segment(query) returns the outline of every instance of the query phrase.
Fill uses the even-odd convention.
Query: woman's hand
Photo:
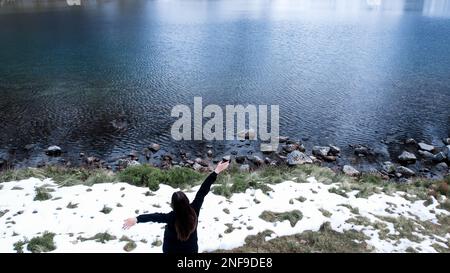
[[[137,222],[137,218],[133,217],[134,218],[129,218],[125,220],[124,219],[123,229],[125,229],[125,230],[130,228],[136,224]]]
[[[227,169],[229,165],[229,161],[223,162],[225,161],[221,161],[221,163],[220,161],[215,169],[215,172],[218,174],[223,171]]]

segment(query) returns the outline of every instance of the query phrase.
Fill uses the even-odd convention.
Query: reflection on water
[[[380,144],[381,139],[412,137],[437,143],[450,132],[450,21],[449,0],[228,0],[202,1],[192,0],[80,1],[80,8],[77,1],[0,1],[0,157],[4,157],[13,147],[20,151],[29,144],[36,144],[35,148],[25,151],[32,164],[41,160],[42,150],[50,145],[58,145],[77,156],[80,151],[112,159],[131,150],[140,150],[151,142],[202,152],[205,143],[174,143],[170,136],[170,109],[177,104],[192,104],[194,96],[202,96],[205,104],[280,104],[280,133],[296,138],[310,138],[306,145],[334,143],[346,148],[349,143]],[[117,130],[117,122],[126,124],[126,130]],[[218,143],[227,149],[228,143]]]
[[[400,13],[407,11],[414,11],[421,12],[426,16],[450,16],[450,0],[276,0],[272,1],[266,0],[245,0],[245,2],[238,0],[232,0],[224,5],[246,6],[255,10],[264,8],[270,6],[271,9],[280,11],[284,9],[308,11],[331,10],[347,13],[364,10],[379,11],[386,11]],[[70,6],[95,6],[117,2],[125,2],[122,0],[0,0],[0,6],[4,11],[10,9],[18,10],[19,9],[40,9]],[[168,3],[178,0],[157,0]],[[198,2],[207,4],[208,0],[198,1]],[[136,0],[128,0],[132,2]]]

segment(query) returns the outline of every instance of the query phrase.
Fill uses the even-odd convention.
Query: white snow
[[[160,185],[160,189],[146,197],[147,188],[137,187],[124,183],[111,183],[97,184],[91,187],[81,185],[68,187],[60,187],[49,179],[43,180],[32,178],[20,181],[1,183],[0,196],[0,212],[8,210],[0,219],[0,252],[14,252],[13,245],[17,241],[38,236],[46,231],[55,233],[56,252],[126,252],[123,248],[126,242],[118,240],[124,235],[133,240],[138,246],[131,252],[162,252],[162,246],[153,246],[152,242],[163,240],[164,224],[150,223],[137,224],[129,230],[122,230],[123,219],[144,213],[161,212],[170,212],[169,202],[172,193],[177,190],[166,185]],[[406,193],[398,192],[391,196],[383,193],[372,195],[368,198],[355,198],[357,191],[350,193],[348,198],[329,192],[330,188],[336,186],[319,183],[314,177],[309,177],[306,184],[289,181],[269,186],[274,190],[266,194],[259,190],[248,190],[244,193],[234,194],[230,199],[210,193],[206,198],[200,214],[198,227],[199,251],[211,251],[219,249],[230,249],[244,245],[246,237],[268,229],[275,233],[269,238],[300,233],[306,230],[317,231],[323,223],[329,221],[333,229],[340,232],[351,229],[362,231],[371,238],[367,242],[375,252],[403,252],[409,247],[419,248],[425,252],[437,252],[431,245],[436,242],[443,247],[447,245],[438,242],[449,240],[450,234],[444,238],[437,236],[418,236],[425,239],[421,242],[417,243],[404,238],[397,244],[393,241],[380,240],[377,229],[346,223],[347,219],[358,216],[341,204],[346,204],[359,210],[359,215],[369,218],[372,222],[377,221],[384,222],[374,215],[396,217],[401,215],[408,218],[418,217],[421,221],[430,220],[437,223],[436,214],[450,214],[446,211],[435,207],[439,204],[436,200],[426,208],[421,201],[412,202],[401,197]],[[264,210],[279,212],[299,210],[303,213],[303,217],[294,227],[287,221],[273,223],[264,221],[259,217]],[[52,199],[44,201],[33,201],[36,187],[45,186],[53,189]],[[116,239],[102,243],[91,240],[81,241],[77,237],[87,238],[103,232],[116,236]],[[185,193],[192,200],[199,186]],[[105,205],[113,209],[108,215],[100,212]],[[325,217],[318,209],[324,209],[332,213],[330,218]],[[396,234],[393,223],[385,222],[392,234]],[[225,224],[232,224],[233,230],[229,233],[224,233],[228,228]],[[69,203],[78,204],[76,208],[66,208]],[[307,199],[303,202],[297,200],[300,196]],[[388,207],[393,213],[385,212]],[[223,209],[228,209],[228,215]]]

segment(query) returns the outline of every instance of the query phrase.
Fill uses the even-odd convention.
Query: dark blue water
[[[204,152],[206,142],[177,143],[170,138],[170,127],[175,119],[170,117],[171,108],[177,104],[192,104],[194,96],[202,96],[204,104],[280,104],[280,134],[306,140],[307,146],[333,143],[344,147],[357,143],[380,147],[380,140],[395,141],[410,137],[442,145],[440,138],[450,135],[450,0],[405,1],[401,0],[371,1],[348,0],[258,1],[254,0],[178,1],[156,1],[83,1],[81,6],[67,6],[64,1],[19,1],[13,5],[1,0],[0,18],[0,157],[11,157],[13,152],[17,164],[31,165],[48,160],[43,154],[43,149],[54,144],[61,146],[69,156],[84,152],[112,160],[134,149],[139,151],[151,142],[163,143],[163,147],[183,147],[194,152]],[[116,130],[110,122],[124,116],[128,126],[126,130]],[[216,153],[233,148],[229,142],[215,142]],[[26,144],[36,144],[29,152],[22,149]]]

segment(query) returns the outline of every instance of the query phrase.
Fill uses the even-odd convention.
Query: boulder
[[[337,157],[337,156],[332,155],[328,155],[328,156],[323,157],[324,160],[328,162],[332,162],[336,161]]]
[[[440,152],[436,154],[435,154],[433,158],[433,161],[437,162],[441,162],[447,159],[447,156],[443,153],[445,152]]]
[[[337,156],[341,151],[339,147],[333,145],[329,145],[330,149],[329,153],[332,155]]]
[[[396,172],[402,175],[403,176],[408,176],[406,177],[413,176],[415,175],[415,172],[412,170],[406,167],[402,166],[398,166],[396,170]]]
[[[404,151],[398,156],[398,160],[403,163],[407,163],[408,164],[413,163],[417,160],[416,156],[412,153],[405,151]]]
[[[269,157],[265,157],[264,159],[264,163],[269,165],[272,161]]]
[[[418,146],[420,150],[429,151],[427,152],[432,152],[435,148],[434,146],[427,144],[423,142],[419,142],[421,143],[418,143]]]
[[[192,166],[193,169],[197,171],[201,170],[202,169],[202,165],[198,164],[200,163],[195,162]]]
[[[446,138],[444,138],[443,141],[445,145],[450,145],[450,137]]]
[[[284,151],[288,153],[293,152],[293,151],[298,149],[299,145],[297,144],[285,144],[287,145],[283,145],[282,148]]]
[[[370,154],[370,149],[368,147],[361,145],[357,145],[355,146],[354,147],[354,153],[359,156],[366,156]]]
[[[313,162],[313,160],[305,154],[301,152],[296,150],[288,154],[287,159],[288,166],[289,165],[293,166],[295,165],[312,164]]]
[[[444,149],[444,153],[449,161],[450,161],[450,145],[447,145]]]
[[[285,136],[279,136],[278,139],[279,143],[286,143],[289,139],[289,137]]]
[[[449,171],[448,170],[448,165],[444,162],[442,162],[440,163],[435,166],[436,170],[443,172]]]
[[[208,167],[209,166],[208,162],[204,160],[201,158],[196,158],[195,161],[196,163],[204,167]]]
[[[128,156],[132,158],[138,158],[139,156],[138,152],[134,150],[133,150],[129,152]]]
[[[392,162],[388,161],[384,162],[383,162],[382,166],[382,170],[385,171],[385,172],[391,174],[389,173],[394,173],[396,170],[395,166]]]
[[[213,152],[211,149],[207,151],[207,155],[208,157],[212,157],[213,156]]]
[[[27,151],[33,150],[36,146],[36,144],[28,144],[26,145],[25,145],[24,149]]]
[[[346,175],[351,176],[357,176],[361,173],[358,170],[353,167],[349,165],[344,165],[343,167],[343,171]]]
[[[418,154],[425,159],[429,160],[434,159],[434,154],[433,154],[430,152],[422,150],[420,150],[419,149]]]
[[[324,157],[327,156],[330,150],[330,147],[322,146],[314,146],[312,151],[313,155],[320,157]]]
[[[100,159],[96,157],[92,156],[90,156],[86,158],[85,159],[86,164],[91,165],[95,163],[100,161]]]
[[[244,164],[240,166],[239,169],[241,172],[249,172],[250,170],[250,166],[248,164]]]
[[[62,153],[62,149],[58,146],[55,145],[48,147],[45,153],[49,156],[60,156]]]
[[[191,166],[195,164],[196,163],[192,160],[186,160],[186,164],[191,165]]]
[[[256,134],[255,130],[251,129],[247,130],[245,130],[238,133],[238,137],[241,139],[243,139],[250,140],[248,139],[254,140],[256,138]]]
[[[254,164],[258,166],[263,164],[265,162],[258,156],[247,156],[247,159]]]
[[[227,162],[231,161],[231,156],[229,155],[224,156],[222,157],[222,161],[229,161]]]
[[[132,166],[137,166],[141,164],[139,162],[135,160],[125,159],[119,159],[117,163],[117,166],[121,168],[126,168]]]
[[[159,151],[161,148],[160,144],[152,143],[152,144],[148,146],[150,147],[148,147],[150,151],[155,152]]]
[[[242,164],[245,162],[246,158],[246,156],[242,155],[238,155],[234,157],[236,158],[235,159],[237,163]]]
[[[411,138],[409,138],[405,140],[405,144],[410,145],[415,145],[417,143],[415,139]]]
[[[270,143],[261,143],[260,146],[260,150],[262,153],[269,154],[278,150],[278,145],[274,145]]]

